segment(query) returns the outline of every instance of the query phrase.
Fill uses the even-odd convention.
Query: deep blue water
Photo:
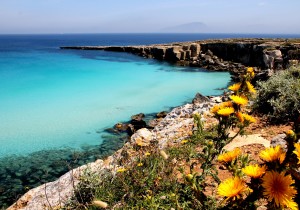
[[[0,35],[0,187],[0,203],[4,206],[16,199],[19,193],[23,193],[27,189],[47,181],[52,180],[68,170],[68,165],[77,166],[96,159],[119,147],[123,144],[122,138],[111,136],[102,131],[120,121],[127,121],[131,115],[141,112],[148,113],[158,112],[183,103],[192,99],[196,92],[200,92],[205,95],[214,95],[223,93],[220,89],[226,87],[230,79],[230,74],[223,72],[209,72],[196,68],[175,67],[168,64],[141,58],[130,54],[101,51],[86,51],[60,50],[59,46],[94,45],[133,45],[163,43],[206,39],[242,37],[291,38],[298,37],[294,35],[249,35],[219,34],[80,34],[72,35]]]

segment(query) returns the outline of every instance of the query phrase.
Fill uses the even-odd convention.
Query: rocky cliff
[[[157,45],[137,46],[76,46],[60,47],[64,49],[97,50],[101,50],[130,53],[147,58],[153,58],[158,60],[162,60],[174,63],[178,65],[192,66],[204,68],[209,70],[222,71],[227,71],[231,72],[233,76],[238,76],[241,71],[247,66],[257,67],[257,71],[263,72],[268,69],[269,71],[276,70],[285,69],[290,66],[298,64],[300,59],[300,39],[224,39],[222,40],[208,40],[189,42],[183,42]]]

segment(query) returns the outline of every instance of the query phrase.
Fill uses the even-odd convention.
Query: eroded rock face
[[[193,43],[190,45],[191,57],[198,57],[198,56],[200,52],[200,44],[194,43]]]
[[[165,59],[166,49],[164,46],[156,46],[158,47],[153,47],[152,52],[153,57],[159,60],[163,60]]]
[[[263,58],[264,64],[267,69],[282,69],[283,63],[283,59],[282,54],[280,50],[272,50],[268,51],[265,51]]]
[[[295,40],[291,41],[284,39],[224,39],[222,40],[207,40],[188,42],[141,46],[109,46],[105,47],[101,46],[84,46],[62,47],[60,48],[64,49],[93,50],[102,50],[124,52],[132,53],[147,58],[154,58],[159,60],[163,60],[185,66],[188,65],[218,71],[230,71],[235,77],[248,66],[257,67],[258,70],[272,69],[270,70],[284,69],[299,62],[300,58],[300,40]],[[205,57],[202,55],[208,55]]]

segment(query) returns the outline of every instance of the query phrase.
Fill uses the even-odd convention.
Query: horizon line
[[[227,34],[234,35],[232,34],[239,35],[299,35],[300,37],[300,33],[255,33],[235,32],[230,33],[228,32],[70,32],[62,33],[54,32],[52,33],[0,33],[0,35],[83,35],[110,34],[196,34]]]

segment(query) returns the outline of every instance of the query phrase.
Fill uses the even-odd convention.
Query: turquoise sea
[[[106,133],[105,129],[111,127],[117,122],[129,120],[130,116],[137,113],[152,113],[170,109],[192,99],[197,92],[207,95],[217,95],[222,93],[221,89],[226,87],[230,81],[230,75],[225,72],[210,72],[197,68],[178,67],[150,59],[146,59],[129,54],[100,51],[86,51],[60,50],[58,46],[91,45],[129,45],[163,43],[178,41],[186,41],[213,38],[250,37],[255,35],[197,34],[80,34],[76,35],[0,35],[0,206],[6,206],[12,203],[23,193],[30,188],[55,179],[70,169],[108,154],[123,145],[124,138]]]

